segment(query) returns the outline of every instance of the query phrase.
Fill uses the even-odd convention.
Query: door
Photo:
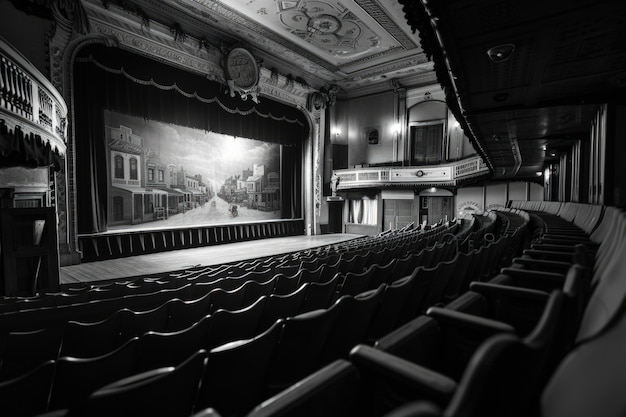
[[[454,219],[453,202],[453,197],[445,197],[421,197],[423,198],[427,198],[427,209],[428,215],[427,224],[433,224],[441,221],[443,222]]]
[[[392,230],[401,228],[415,221],[414,206],[414,200],[400,200],[386,199],[384,203],[383,230]]]

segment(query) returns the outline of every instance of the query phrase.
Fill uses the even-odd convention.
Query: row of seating
[[[323,265],[306,281],[293,277],[286,277],[288,285],[282,283],[280,274],[265,282],[248,280],[238,288],[230,290],[219,287],[224,284],[218,279],[214,288],[206,286],[206,294],[192,300],[171,299],[151,310],[139,311],[123,308],[102,320],[94,322],[71,321],[32,331],[6,331],[0,338],[0,380],[13,376],[45,360],[54,359],[59,355],[71,355],[81,357],[95,356],[116,348],[131,338],[149,331],[169,332],[182,330],[208,315],[225,316],[224,311],[242,310],[240,316],[251,313],[261,318],[262,328],[266,328],[278,318],[329,306],[331,302],[345,295],[355,296],[367,290],[376,288],[382,284],[390,284],[418,267],[423,259],[418,255],[409,255],[397,265],[395,260],[384,266],[373,265],[362,273],[335,274],[336,267],[330,269],[329,279],[322,278]],[[224,339],[225,334],[243,334],[232,331],[228,333],[221,331],[211,337],[218,342],[229,341]],[[259,305],[260,298],[267,298],[268,304],[261,313],[252,306]],[[424,269],[422,275],[437,273],[437,268]],[[235,327],[238,320],[233,317],[231,321]],[[428,256],[429,261],[433,260],[433,256]]]
[[[37,308],[48,306],[54,307],[88,301],[154,292],[164,289],[173,289],[186,283],[178,278],[184,277],[197,282],[229,277],[240,277],[247,280],[255,277],[260,280],[273,276],[272,270],[289,271],[301,264],[306,265],[308,256],[314,256],[304,250],[287,255],[223,265],[196,268],[178,273],[160,274],[154,277],[138,277],[120,280],[107,284],[85,285],[72,285],[59,293],[41,294],[31,297],[6,297],[0,300],[0,313],[4,312]],[[380,254],[379,258],[391,259],[399,256],[411,246],[413,250],[424,248],[426,242],[430,242],[430,238],[425,236],[437,236],[442,230],[452,230],[453,226],[445,228],[439,227],[422,234],[418,229],[405,230],[397,234],[391,233],[375,237],[365,237],[357,239],[352,244],[352,249],[342,246],[335,249],[329,244],[326,250],[347,260],[353,255],[363,255],[358,258],[363,262],[383,264],[382,259],[375,259],[374,253]],[[318,258],[322,258],[319,250],[314,255]],[[387,246],[393,244],[393,249]],[[375,245],[378,250],[374,250]]]
[[[155,308],[172,298],[187,300],[201,297],[214,288],[221,288],[225,290],[233,290],[241,286],[247,281],[267,281],[277,274],[286,273],[294,270],[284,268],[280,265],[273,268],[266,267],[267,261],[250,266],[242,275],[234,276],[229,273],[233,268],[229,265],[218,270],[227,272],[202,278],[207,271],[183,277],[174,273],[172,277],[148,278],[139,283],[135,280],[93,285],[92,289],[85,291],[77,291],[67,290],[66,295],[48,298],[62,301],[42,304],[26,302],[5,305],[5,312],[0,314],[0,328],[19,322],[22,330],[31,323],[30,329],[36,329],[40,317],[44,316],[44,325],[54,325],[54,321],[83,320],[95,321],[100,320],[122,308],[141,309],[145,310]],[[305,269],[302,261],[296,274],[291,277],[298,279],[298,284],[284,276],[282,282],[292,290],[303,282],[326,281],[336,272],[344,272],[348,271],[359,272],[376,261],[391,259],[413,249],[410,243],[395,247],[389,251],[380,251],[381,256],[377,257],[358,255],[344,259],[342,254],[334,265],[323,265],[312,271]],[[431,265],[440,258],[447,258],[457,249],[453,239],[449,239],[446,245],[436,245],[426,251],[422,250],[425,265]],[[128,286],[134,286],[132,292],[121,296]],[[21,316],[19,321],[10,319],[16,315]]]
[[[531,213],[545,220],[546,238],[562,237],[561,247],[540,248],[542,240],[533,242],[535,248],[526,250],[489,282],[472,283],[468,292],[441,308],[435,307],[377,341],[374,347],[361,345],[353,350],[349,359],[334,362],[258,406],[247,416],[329,416],[352,415],[400,417],[431,416],[539,416],[548,417],[600,415],[609,417],[622,416],[626,405],[621,394],[626,378],[622,357],[626,336],[626,284],[624,279],[626,244],[626,214],[615,208],[581,207],[581,212],[559,205],[565,215],[537,212]],[[206,409],[196,415],[219,416],[219,410]],[[577,262],[576,252],[584,254],[585,266]],[[551,206],[538,202],[533,207]],[[572,218],[579,218],[578,224],[572,223]],[[602,211],[602,216],[589,215]]]
[[[416,276],[421,274],[417,271],[424,270],[424,267],[415,269],[416,274],[410,276],[405,279],[388,286],[387,291],[381,292],[381,288],[385,288],[386,284],[381,285],[374,293],[379,294],[377,297],[382,297],[382,294],[385,294],[388,301],[384,303],[381,302],[371,303],[372,305],[381,306],[386,305],[388,309],[380,308],[379,320],[372,320],[372,329],[378,329],[379,332],[386,332],[385,327],[393,324],[394,320],[387,317],[382,317],[381,314],[386,311],[385,315],[397,311],[401,311],[396,307],[404,305],[395,301],[389,301],[392,294],[400,294],[404,296],[406,302],[406,295],[411,293],[407,290],[415,279],[417,282]],[[342,330],[337,332],[330,340],[338,341],[345,340],[345,336],[350,333],[347,330],[348,328],[353,329],[356,320],[353,318],[349,320],[344,320],[345,324],[339,328]],[[347,302],[346,300],[357,297],[342,297],[333,307],[323,311],[316,312],[320,316],[328,317],[336,306]],[[348,350],[355,342],[353,340],[344,344],[344,355],[347,355]],[[410,308],[416,309],[417,303],[413,303]],[[291,366],[286,368],[291,372],[295,367]],[[289,349],[287,350],[297,352],[299,349]],[[314,331],[311,333],[319,335],[319,332]],[[429,287],[422,284],[422,288],[427,288]],[[328,357],[328,354],[323,354],[322,357]],[[367,320],[361,322],[367,324],[369,324]],[[280,355],[280,357],[285,357],[284,353]],[[418,257],[412,255],[413,259]],[[363,318],[363,313],[359,315]],[[240,327],[238,326],[229,326],[232,327]],[[258,317],[258,313],[254,315]],[[315,325],[315,329],[319,326]],[[301,337],[296,338],[301,340]],[[424,276],[428,276],[425,273]],[[374,323],[380,323],[377,325]],[[311,334],[308,331],[307,334]],[[326,359],[327,362],[330,359]]]

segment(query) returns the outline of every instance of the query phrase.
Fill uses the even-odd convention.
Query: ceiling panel
[[[588,140],[589,127],[600,103],[624,103],[626,97],[626,1],[560,0],[549,1],[535,0],[436,0],[422,1],[422,9],[416,8],[410,0],[400,0],[406,7],[408,24],[421,29],[426,51],[434,57],[438,79],[448,93],[448,102],[456,114],[466,122],[466,132],[474,137],[496,176],[514,175],[523,177],[533,175],[542,164],[543,146],[566,146],[574,140]],[[495,50],[505,51],[505,46],[510,49],[499,57],[487,52]]]

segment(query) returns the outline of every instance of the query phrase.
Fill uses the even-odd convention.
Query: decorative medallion
[[[227,79],[227,83],[230,89],[230,96],[233,97],[238,93],[244,101],[249,97],[256,103],[258,103],[258,97],[259,67],[257,61],[250,51],[244,48],[236,47],[229,51],[225,60],[224,67]]]
[[[308,23],[308,31],[312,33],[325,34],[332,34],[337,32],[341,27],[341,22],[337,17],[327,14],[316,16],[310,19]]]

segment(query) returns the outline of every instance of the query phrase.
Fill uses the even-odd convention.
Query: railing
[[[61,155],[65,154],[66,146],[67,107],[61,95],[47,79],[25,57],[2,38],[0,38],[0,117],[11,130],[16,128],[21,129],[25,134],[32,133],[38,135]]]
[[[345,190],[357,188],[367,188],[384,187],[397,185],[404,186],[420,185],[425,186],[453,186],[464,180],[488,174],[489,170],[482,158],[477,156],[471,158],[440,165],[397,167],[392,166],[386,167],[362,168],[335,170],[334,174],[339,178],[337,190]]]

